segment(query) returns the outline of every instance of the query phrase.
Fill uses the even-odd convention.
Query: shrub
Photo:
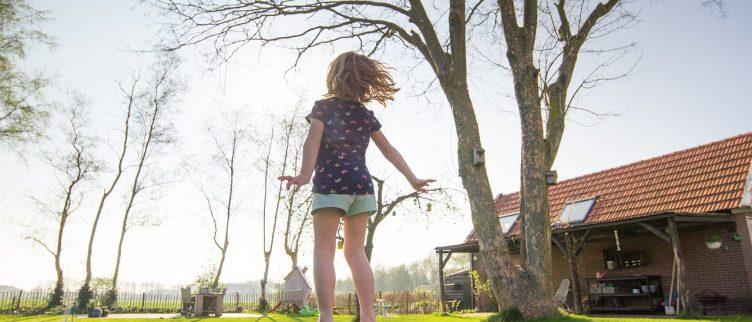
[[[88,309],[93,296],[93,292],[88,284],[84,284],[79,290],[77,297],[77,302],[79,307],[78,311],[81,313],[85,313]]]
[[[103,306],[113,308],[116,306],[118,295],[118,293],[116,289],[109,289],[106,293],[105,291],[104,297],[102,301]]]
[[[264,299],[263,297],[259,299],[258,307],[257,308],[257,312],[262,313],[266,313],[269,309],[269,304],[265,297]]]

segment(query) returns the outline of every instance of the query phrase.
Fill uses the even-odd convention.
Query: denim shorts
[[[312,205],[312,213],[315,213],[318,209],[327,208],[335,208],[343,210],[343,216],[348,216],[365,213],[372,215],[376,212],[377,208],[376,200],[373,194],[358,195],[336,194],[324,194],[314,193]]]

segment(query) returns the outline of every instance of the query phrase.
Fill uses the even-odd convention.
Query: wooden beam
[[[566,254],[567,252],[566,248],[562,245],[560,241],[552,234],[551,237],[551,239],[557,246],[562,252]]]
[[[440,299],[440,306],[441,312],[446,312],[446,304],[445,306],[446,294],[444,276],[444,266],[446,262],[444,261],[443,256],[443,252],[438,252],[439,265]]]
[[[668,223],[673,251],[678,269],[677,277],[678,285],[680,285],[681,291],[679,300],[677,298],[677,304],[679,304],[681,299],[681,304],[684,304],[685,311],[692,306],[689,303],[691,299],[690,293],[687,287],[685,265],[683,255],[681,248],[679,234],[676,222],[672,219],[668,219]]]
[[[453,253],[454,252],[450,251],[448,252],[447,253],[447,257],[442,261],[444,262],[440,262],[442,269],[443,269],[450,259]]]
[[[660,238],[669,243],[672,243],[671,237],[665,233],[656,228],[649,224],[644,222],[638,222],[637,224],[655,235]]]
[[[675,217],[675,221],[680,222],[735,222],[735,220],[732,216],[728,215],[720,215],[709,216],[701,215],[703,216],[693,215],[682,216],[680,215]]]
[[[594,224],[575,226],[569,227],[565,229],[568,231],[576,231],[617,226],[639,222],[653,220],[671,218],[675,215],[671,213],[662,213],[660,214],[645,217],[628,219],[624,220]],[[562,228],[554,228],[553,231],[558,232],[565,230]]]

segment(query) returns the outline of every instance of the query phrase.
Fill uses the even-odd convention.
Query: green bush
[[[102,304],[107,307],[112,308],[116,307],[118,295],[118,293],[116,289],[110,289],[104,294],[104,298],[102,300]]]
[[[93,296],[93,292],[87,283],[79,289],[77,297],[78,308],[78,312],[85,313],[88,309]]]
[[[260,298],[259,301],[257,309],[257,312],[261,313],[265,313],[270,309],[268,301],[264,298]]]

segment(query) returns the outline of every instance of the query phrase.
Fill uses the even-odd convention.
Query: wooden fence
[[[181,295],[177,293],[149,293],[119,292],[117,305],[113,312],[179,312],[181,307]],[[9,312],[27,310],[44,309],[48,304],[50,293],[44,290],[25,291],[21,290],[0,292],[0,312]],[[242,294],[234,292],[225,294],[224,307],[226,312],[245,311],[253,311],[258,307],[259,299],[259,294]],[[73,291],[66,291],[64,295],[64,303],[70,303],[76,301],[77,293]],[[275,305],[282,299],[281,294],[269,294],[267,298],[271,307]],[[95,294],[94,303],[99,299],[103,298],[103,294]]]
[[[375,294],[376,304],[381,310],[393,314],[425,314],[434,312],[439,310],[438,301],[432,292],[379,292]],[[180,311],[181,305],[181,297],[179,293],[149,293],[119,292],[118,297],[118,302],[114,312],[153,312],[176,313]],[[5,313],[17,311],[42,309],[46,307],[49,299],[49,292],[43,290],[25,291],[0,291],[0,313]],[[258,307],[259,299],[259,294],[225,293],[224,304],[225,312],[254,311]],[[335,294],[335,305],[337,313],[346,314],[355,314],[355,295],[351,293]],[[274,307],[282,298],[281,293],[267,295],[270,307]],[[65,303],[73,303],[76,299],[77,294],[73,291],[66,291],[64,297]],[[311,306],[316,306],[316,300],[313,295],[309,302]],[[93,299],[101,299],[104,294],[97,294]]]
[[[405,292],[379,292],[375,294],[375,305],[380,312],[378,313],[401,314],[429,314],[440,310],[439,304],[438,300],[433,293],[427,292],[403,291]],[[345,314],[355,314],[355,294],[349,293],[335,294],[335,310],[340,313]],[[314,305],[315,305],[315,298],[311,298]]]

